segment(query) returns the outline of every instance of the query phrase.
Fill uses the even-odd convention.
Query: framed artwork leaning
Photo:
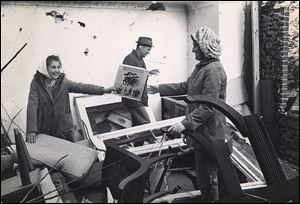
[[[123,97],[131,99],[140,101],[144,90],[147,79],[149,75],[149,71],[145,69],[133,66],[121,64],[119,67],[116,77],[114,85],[116,89],[114,93]]]

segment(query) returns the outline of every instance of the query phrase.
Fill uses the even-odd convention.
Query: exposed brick
[[[264,79],[268,79],[273,81],[273,91],[275,103],[273,108],[278,112],[274,114],[279,116],[284,111],[288,97],[287,96],[287,88],[288,80],[287,82],[288,64],[288,52],[289,50],[288,45],[289,35],[288,37],[289,25],[288,8],[282,7],[275,9],[274,8],[275,3],[269,2],[265,6],[261,8],[260,35],[260,59],[261,71],[260,76]]]
[[[297,124],[299,123],[299,116],[297,117],[292,117],[288,115],[287,116],[283,116],[283,122],[280,127],[280,135],[281,135],[279,151],[279,155],[281,158],[286,160],[298,166],[299,166],[299,131],[291,127],[293,126],[286,126],[292,123]],[[298,125],[297,125],[293,127],[298,127]]]
[[[282,92],[287,90],[287,84],[285,84],[281,81],[283,80],[280,81],[281,87],[280,86],[281,89],[281,93],[284,93]]]
[[[287,85],[282,85],[282,89],[288,90],[287,89]]]
[[[284,41],[283,42],[283,46],[288,47],[288,42]]]
[[[286,59],[282,59],[281,64],[283,66],[288,66],[288,60]]]

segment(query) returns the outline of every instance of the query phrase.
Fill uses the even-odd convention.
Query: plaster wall
[[[62,57],[64,70],[68,78],[74,81],[96,84],[107,87],[113,84],[118,67],[125,56],[135,48],[138,36],[152,36],[155,47],[145,59],[148,69],[158,68],[160,72],[159,77],[149,79],[149,83],[158,83],[180,82],[186,80],[193,70],[197,62],[194,57],[190,35],[196,31],[200,26],[208,26],[215,30],[219,35],[223,49],[221,61],[226,71],[229,82],[243,76],[245,21],[245,2],[221,1],[187,1],[175,3],[166,3],[167,11],[150,11],[144,9],[149,6],[149,2],[96,2],[92,1],[86,2],[57,2],[53,3],[41,2],[32,3],[22,2],[1,2],[1,67],[3,67],[22,46],[27,43],[25,48],[1,74],[1,118],[7,128],[10,122],[6,110],[11,118],[21,111],[14,121],[25,131],[26,119],[26,109],[30,83],[35,72],[38,63],[49,54],[56,53]],[[161,109],[160,96],[156,94],[149,97],[149,103],[157,120],[161,120]],[[45,14],[54,10],[62,14],[66,13],[64,22],[56,23],[54,18]],[[238,99],[242,94],[228,89],[228,95]],[[78,22],[84,23],[85,27],[81,26]],[[70,106],[75,116],[74,107]],[[75,124],[78,119],[74,118]],[[86,56],[84,51],[88,51]]]
[[[188,74],[190,75],[194,69],[196,64],[199,62],[195,60],[195,56],[192,50],[192,46],[193,46],[191,38],[191,34],[195,33],[199,28],[200,27],[209,27],[213,29],[218,35],[219,33],[219,2],[217,1],[192,1],[188,3],[187,4],[187,15],[188,23],[187,34],[188,32],[187,39],[187,44],[188,48],[187,52],[188,60]]]
[[[222,54],[220,58],[222,64],[226,72],[228,81],[227,92],[227,103],[231,105],[238,105],[243,103],[248,100],[248,98],[242,78],[244,73],[244,60],[245,22],[245,12],[246,2],[238,1],[208,1],[204,2],[192,2],[188,4],[188,34],[187,39],[188,45],[188,73],[190,74],[194,69],[198,61],[195,60],[195,55],[192,51],[192,42],[190,35],[196,32],[199,27],[210,27],[218,34],[221,42],[222,50]]]
[[[21,111],[14,121],[24,130],[26,126],[26,109],[30,83],[36,70],[37,64],[49,54],[57,54],[61,56],[64,70],[68,78],[75,81],[100,85],[108,87],[113,85],[119,64],[123,61],[124,57],[136,48],[136,42],[139,36],[149,36],[153,38],[154,47],[145,59],[146,64],[148,69],[159,68],[160,76],[155,79],[149,79],[149,83],[173,81],[184,81],[187,77],[187,43],[186,39],[187,33],[186,7],[179,5],[168,7],[167,11],[155,11],[145,10],[150,4],[135,2],[130,3],[112,2],[77,3],[59,2],[54,3],[40,2],[29,3],[25,2],[1,2],[1,68],[5,65],[26,42],[28,44],[22,51],[1,74],[1,117],[7,129],[10,122],[7,112],[11,118]],[[157,121],[161,119],[161,110],[160,98],[158,94],[150,97],[149,102]],[[57,23],[53,17],[45,14],[54,10],[62,14],[66,13],[64,21]],[[10,135],[13,135],[13,125],[10,130]],[[81,26],[78,22],[84,23],[85,27]],[[87,49],[87,55],[84,54]]]
[[[220,1],[219,8],[219,35],[222,46],[223,53],[220,58],[226,71],[228,77],[228,81],[234,79],[243,75],[244,52],[245,24],[245,10],[246,2],[240,1]]]

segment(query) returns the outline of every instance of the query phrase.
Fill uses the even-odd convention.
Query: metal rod
[[[27,44],[26,42],[17,53],[5,64],[3,68],[1,68],[1,72],[2,74],[2,70],[3,72],[4,70],[13,60],[22,50]]]

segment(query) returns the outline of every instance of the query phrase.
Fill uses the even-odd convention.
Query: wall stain
[[[54,10],[53,10],[49,12],[46,12],[46,16],[52,16],[54,18],[55,22],[56,23],[60,23],[64,21],[65,19],[66,21],[65,16],[68,14],[65,12],[62,14],[61,14]]]
[[[89,49],[87,47],[84,52],[85,56],[88,56],[89,52]]]
[[[86,26],[85,23],[78,21],[77,22],[81,27],[85,27]]]

